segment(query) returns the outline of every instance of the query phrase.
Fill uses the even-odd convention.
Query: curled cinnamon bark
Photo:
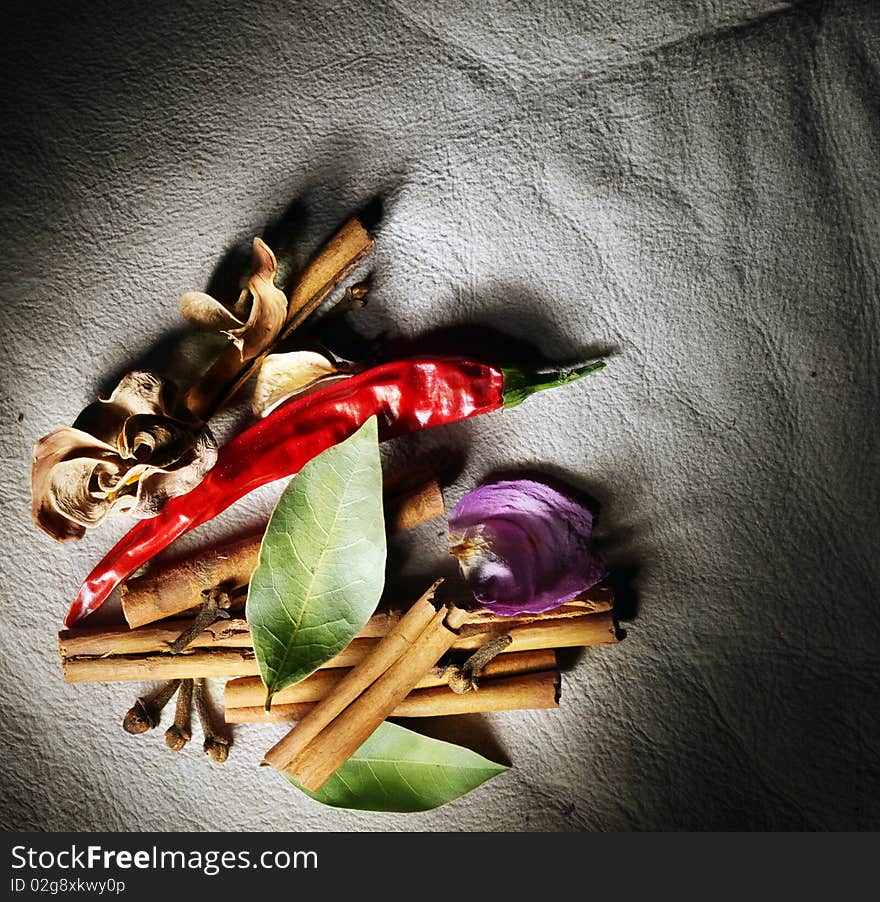
[[[560,674],[557,669],[488,679],[478,691],[458,694],[445,687],[415,689],[393,708],[390,717],[432,717],[511,710],[550,709],[559,707]],[[225,718],[227,723],[300,722],[312,712],[320,702],[304,701],[274,705],[268,713],[262,706],[227,708]]]
[[[181,632],[186,621],[173,621],[132,630],[125,627],[89,627],[60,632],[59,648],[64,679],[69,682],[138,681],[154,679],[257,676],[259,671],[246,622],[239,618],[216,623],[200,634],[182,654],[173,655],[167,650]],[[606,597],[571,604],[547,613],[521,618],[502,618],[480,611],[471,613],[471,621],[461,629],[453,650],[464,652],[475,651],[496,635],[510,635],[512,640],[507,652],[521,652],[538,649],[588,646],[615,643],[620,639],[610,608],[610,598]],[[352,667],[364,659],[401,618],[398,613],[381,612],[374,615],[357,638],[339,655],[327,664],[328,668]]]
[[[291,704],[312,703],[322,700],[351,672],[348,668],[319,669],[302,681],[277,692],[273,698],[272,710]],[[557,665],[556,651],[552,649],[538,650],[499,654],[481,670],[481,677],[487,681],[503,677],[536,673],[554,669]],[[227,713],[232,709],[264,707],[265,687],[259,677],[242,677],[227,681],[224,692],[224,705]],[[450,672],[448,666],[437,666],[417,684],[416,689],[442,688],[447,685]]]
[[[338,688],[314,708],[286,737],[266,754],[266,762],[283,771],[310,791],[318,791],[335,772],[400,704],[443,655],[456,642],[457,631],[467,620],[467,612],[458,608],[441,605],[430,618],[415,640],[338,714],[340,697],[352,696],[350,691],[360,683],[360,675],[372,672],[374,662],[383,656],[386,639],[364,660]],[[427,605],[433,611],[428,597],[424,596],[414,605],[414,610]],[[306,728],[313,725],[326,724],[318,731]],[[302,740],[297,743],[297,732],[305,733]]]

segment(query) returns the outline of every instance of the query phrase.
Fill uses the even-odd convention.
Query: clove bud
[[[227,760],[230,743],[228,739],[215,733],[208,708],[206,696],[206,686],[204,678],[199,678],[194,681],[193,699],[204,737],[203,751],[215,762],[222,763]]]
[[[131,734],[140,734],[158,726],[161,717],[161,713],[182,682],[178,679],[164,683],[148,696],[139,698],[124,717],[123,726],[124,730]]]
[[[191,715],[193,691],[193,679],[186,679],[181,682],[177,699],[174,722],[167,730],[165,736],[166,745],[173,751],[180,751],[191,740]]]

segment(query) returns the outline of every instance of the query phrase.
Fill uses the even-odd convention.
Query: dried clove
[[[456,693],[460,694],[478,689],[478,677],[485,666],[512,643],[511,635],[502,635],[488,641],[465,660],[461,666],[449,665],[435,669],[440,677],[445,678],[451,690]]]
[[[152,693],[145,697],[138,698],[133,706],[125,715],[123,723],[124,730],[131,734],[140,734],[159,725],[161,713],[179,687],[181,681],[177,679],[162,684]]]
[[[166,745],[173,751],[180,751],[191,740],[191,716],[193,692],[193,679],[186,679],[181,682],[178,692],[174,722],[167,730],[165,736]]]
[[[202,591],[203,602],[196,617],[192,622],[175,640],[169,647],[170,654],[178,654],[188,647],[197,636],[219,619],[229,619],[228,609],[232,604],[233,596],[223,590],[212,588]]]
[[[193,699],[204,737],[203,751],[214,761],[220,763],[227,761],[230,743],[228,739],[215,733],[208,708],[206,696],[206,684],[204,678],[196,678],[194,684]]]

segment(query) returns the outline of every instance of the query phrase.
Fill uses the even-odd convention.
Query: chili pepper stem
[[[507,409],[518,405],[531,395],[542,390],[550,389],[576,381],[588,375],[601,371],[606,365],[604,360],[599,360],[571,370],[560,370],[543,373],[531,373],[515,368],[503,368],[504,386],[502,391],[503,407]]]

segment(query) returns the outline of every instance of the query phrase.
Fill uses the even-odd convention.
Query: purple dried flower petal
[[[463,575],[480,603],[503,616],[547,611],[571,600],[603,579],[606,573],[603,563],[592,547],[593,514],[582,503],[546,484],[521,478],[482,485],[465,495],[456,507],[449,520],[451,553],[457,557]]]

